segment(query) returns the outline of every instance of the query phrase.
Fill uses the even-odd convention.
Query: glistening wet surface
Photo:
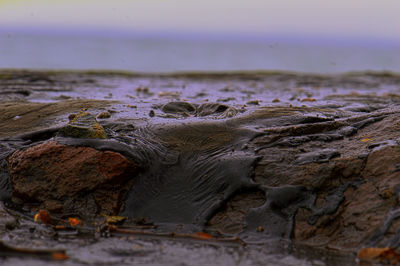
[[[104,257],[98,253],[111,247],[119,235],[110,238],[84,238],[79,232],[69,240],[51,240],[50,233],[43,242],[44,246],[56,245],[67,249],[71,263],[141,262],[153,265],[155,257],[160,264],[174,264],[178,259],[171,259],[170,254],[177,253],[183,262],[193,266],[204,257],[204,263],[228,264],[232,260],[237,264],[265,264],[265,259],[272,265],[304,264],[334,264],[351,263],[358,244],[346,245],[340,236],[334,236],[327,245],[298,228],[323,227],[322,221],[340,211],[350,191],[358,189],[369,181],[355,170],[349,173],[337,169],[344,159],[356,157],[362,170],[372,149],[364,144],[373,139],[377,142],[389,139],[396,147],[398,138],[395,128],[398,109],[400,76],[388,73],[357,73],[327,76],[286,73],[241,73],[146,75],[142,74],[45,72],[4,72],[1,76],[3,114],[1,119],[2,199],[12,205],[19,205],[28,213],[52,205],[62,206],[61,216],[67,212],[89,220],[103,213],[128,217],[130,221],[145,220],[145,224],[154,226],[139,240],[123,235],[119,246]],[[16,150],[29,150],[50,141],[57,143],[58,147],[91,147],[98,151],[120,153],[138,166],[130,176],[118,180],[122,197],[111,210],[99,205],[97,196],[92,197],[90,190],[80,192],[80,202],[58,197],[56,192],[44,198],[33,193],[29,197],[17,188],[17,180],[23,180],[28,187],[37,173],[29,169],[21,172],[17,155],[9,156]],[[19,246],[27,236],[40,238],[46,235],[46,230],[35,224],[38,234],[26,233],[24,225],[19,225],[17,230],[6,231],[2,237]],[[204,232],[216,239],[230,239],[230,243],[169,239],[161,234],[172,233],[188,235]],[[86,128],[84,137],[75,131],[78,124],[80,129],[91,126],[95,135],[103,129],[107,138],[88,138],[92,132]],[[85,255],[75,251],[79,240],[85,248]],[[136,251],[124,245],[147,247]],[[41,175],[45,181],[50,172],[44,169]],[[78,118],[94,116],[80,124]],[[290,243],[290,239],[300,240],[304,244]],[[381,122],[386,128],[371,128]],[[326,247],[351,253],[328,251]],[[7,256],[6,261],[19,262]],[[301,225],[302,218],[309,225]],[[322,252],[314,246],[325,248]],[[11,241],[11,234],[18,236]]]

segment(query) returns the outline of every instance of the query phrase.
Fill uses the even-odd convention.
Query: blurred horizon
[[[140,37],[147,38],[178,39],[185,40],[185,39],[200,40],[216,40],[239,41],[245,42],[248,41],[276,41],[298,43],[319,43],[337,45],[358,45],[362,46],[374,45],[395,46],[400,48],[400,39],[392,38],[373,38],[366,36],[356,36],[330,35],[294,33],[266,33],[262,34],[254,33],[222,32],[196,31],[185,31],[145,30],[117,29],[93,27],[71,27],[65,26],[61,27],[41,26],[4,26],[0,25],[0,35],[6,36],[19,35],[42,35],[65,36],[107,37],[132,38]]]

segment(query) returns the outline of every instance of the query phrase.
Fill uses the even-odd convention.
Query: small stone
[[[180,92],[171,92],[167,91],[165,92],[159,92],[157,95],[158,97],[163,98],[175,99],[179,99],[179,98],[181,94]]]
[[[16,218],[9,214],[5,208],[4,204],[1,201],[0,203],[0,231],[9,230],[13,230],[18,224]]]
[[[146,95],[149,96],[153,95],[153,94],[148,87],[137,87],[136,89],[137,93],[141,93]]]
[[[388,189],[383,190],[380,194],[380,195],[382,198],[388,200],[386,199],[391,199],[394,195],[393,189],[388,188]]]
[[[65,127],[60,130],[60,133],[64,136],[68,137],[81,138],[95,138],[106,139],[107,135],[103,127],[99,124],[94,116],[87,112],[81,111],[79,114],[75,115]]]
[[[260,101],[258,100],[251,100],[253,101],[249,101],[245,104],[252,105],[259,105],[260,103]]]
[[[106,111],[107,112],[102,112],[99,114],[98,114],[97,118],[99,119],[103,119],[110,118],[111,116],[111,114],[110,113]]]
[[[150,117],[154,117],[155,115],[155,114],[154,110],[150,110],[149,115]]]
[[[76,118],[76,114],[73,113],[68,116],[69,121],[71,121],[75,119]]]

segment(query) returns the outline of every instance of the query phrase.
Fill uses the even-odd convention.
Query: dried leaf
[[[0,241],[0,251],[5,253],[12,254],[16,254],[19,256],[30,256],[34,255],[39,256],[45,256],[46,258],[51,257],[54,259],[59,260],[64,260],[68,258],[69,257],[65,254],[65,250],[59,249],[48,249],[44,248],[41,249],[21,247],[11,246],[7,244],[2,241]]]
[[[158,92],[158,97],[173,98],[179,98],[181,94],[180,92],[172,92],[168,91],[164,91],[162,92]]]
[[[382,253],[380,253],[382,254],[378,257],[382,260],[390,261],[393,264],[398,264],[400,261],[400,254],[395,252],[393,249],[393,248],[390,247],[390,248]]]
[[[387,261],[393,264],[396,264],[400,262],[400,254],[395,252],[392,247],[388,247],[386,248],[365,248],[360,250],[357,255],[360,260],[372,260]]]
[[[52,258],[55,260],[65,260],[69,258],[65,253],[61,253],[57,252],[58,253],[52,253]]]
[[[111,224],[119,224],[126,220],[128,218],[121,216],[106,216],[106,223]]]
[[[50,214],[45,210],[39,210],[37,214],[34,215],[34,221],[37,222],[47,224],[52,224],[52,220]]]
[[[379,257],[383,252],[387,251],[392,248],[362,248],[358,253],[358,258],[364,260],[370,260]]]
[[[71,227],[75,227],[82,224],[82,221],[80,219],[69,217],[68,220],[68,222]]]
[[[213,236],[207,233],[201,232],[197,232],[193,234],[195,235],[194,236],[199,239],[212,239],[213,237]]]
[[[56,230],[63,230],[67,229],[67,226],[63,225],[57,225],[53,228]]]
[[[314,102],[317,100],[314,98],[304,98],[300,101],[303,102]]]
[[[368,142],[373,140],[369,138],[365,138],[361,140],[363,143]]]

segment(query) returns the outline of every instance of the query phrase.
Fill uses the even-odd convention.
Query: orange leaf
[[[54,252],[56,253],[52,253],[52,256],[54,260],[65,260],[69,258],[65,253],[58,253]]]
[[[55,230],[63,230],[68,228],[64,225],[56,225],[55,228]]]
[[[70,226],[75,227],[82,224],[82,221],[80,219],[69,217],[68,220],[68,224],[69,222]]]
[[[365,143],[366,142],[368,142],[372,140],[373,139],[367,138],[363,138],[365,139],[360,140]]]
[[[34,215],[34,221],[46,224],[51,224],[52,222],[52,220],[50,214],[45,210],[39,210],[37,214]]]
[[[317,100],[314,98],[304,98],[300,101],[303,102],[314,102]]]
[[[379,258],[381,259],[390,261],[393,264],[398,264],[400,261],[400,254],[395,252],[393,249],[393,248],[390,247],[390,248],[382,253]]]
[[[207,233],[201,232],[197,232],[193,234],[195,235],[194,236],[199,239],[212,239],[213,237],[213,236]]]
[[[371,260],[379,257],[386,252],[393,250],[390,246],[389,248],[364,248],[359,251],[357,256],[358,256],[359,259],[364,260]]]

